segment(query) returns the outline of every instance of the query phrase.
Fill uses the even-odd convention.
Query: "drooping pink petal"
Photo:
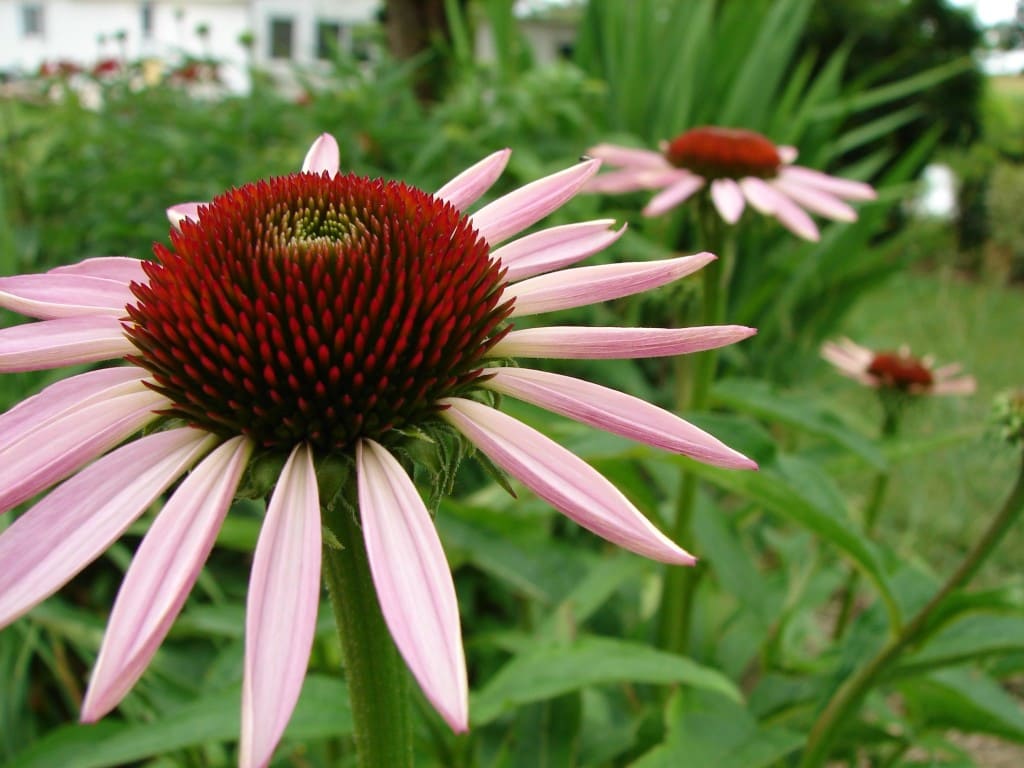
[[[340,164],[340,151],[336,139],[328,133],[322,133],[313,143],[307,153],[302,164],[301,171],[319,175],[326,172],[333,177],[338,173]]]
[[[49,319],[87,315],[107,315],[118,317],[125,316],[125,305],[134,298],[127,284],[98,277],[60,273],[43,273],[0,277],[0,307],[34,318]]]
[[[431,517],[413,483],[396,459],[383,446],[365,438],[357,446],[356,463],[360,513],[369,564],[382,613],[395,643],[427,698],[456,733],[468,730],[468,686],[456,593],[446,558]]]
[[[710,188],[710,194],[712,201],[724,220],[730,224],[735,224],[740,218],[744,209],[744,197],[736,181],[728,178],[720,178],[712,181]]]
[[[127,391],[64,413],[0,448],[0,464],[4,469],[4,481],[0,486],[0,512],[4,512],[60,481],[108,450],[119,444],[157,417],[154,411],[171,405],[166,397],[144,387],[139,381],[123,385]]]
[[[58,487],[15,521],[0,537],[0,628],[7,625],[53,593],[98,556],[130,526],[163,491],[215,442],[215,438],[199,430],[180,428],[143,437],[103,457]]]
[[[672,329],[662,328],[585,327],[557,326],[526,329],[510,332],[492,348],[491,357],[541,357],[567,359],[625,359],[677,355],[717,348],[742,340],[756,333],[756,329],[733,325]]]
[[[441,414],[497,465],[528,487],[558,510],[579,524],[611,542],[637,553],[662,562],[691,566],[696,559],[680,548],[659,531],[609,481],[580,459],[539,432],[489,406],[461,398],[450,398],[439,401],[449,407]]]
[[[777,178],[770,183],[802,207],[808,210],[836,221],[852,222],[857,220],[856,210],[835,196],[822,190],[802,185],[784,178]]]
[[[516,302],[511,317],[528,315],[593,304],[639,293],[656,288],[695,272],[717,257],[707,252],[693,255],[657,261],[607,264],[564,270],[532,278],[505,288],[502,299],[515,298]]]
[[[504,149],[493,153],[450,180],[435,193],[434,197],[444,200],[460,211],[464,210],[482,196],[496,181],[504,170],[511,154],[511,149]]]
[[[856,379],[863,380],[866,373],[874,358],[874,352],[846,338],[842,338],[834,342],[826,342],[822,345],[821,352],[822,357],[836,367],[839,372]]]
[[[312,451],[303,443],[293,450],[281,473],[269,504],[255,552],[247,599],[245,654],[242,699],[242,716],[239,765],[243,768],[267,765],[294,709],[304,680],[313,639],[320,593],[321,547],[320,507]]]
[[[134,366],[118,366],[92,371],[58,380],[35,395],[25,399],[0,416],[0,449],[5,448],[26,433],[42,426],[52,419],[76,410],[98,399],[104,399],[114,392],[120,392],[122,385],[131,382],[138,382],[149,374],[145,370]]]
[[[137,258],[109,256],[111,257],[97,257],[85,259],[74,264],[62,266],[49,270],[49,274],[76,274],[112,280],[128,285],[132,282],[146,282],[147,278],[142,267],[143,261]]]
[[[602,143],[587,149],[586,156],[604,161],[609,165],[630,168],[647,168],[654,169],[671,167],[663,154],[647,149],[628,147],[606,143]]]
[[[94,722],[114,708],[140,677],[179,613],[211,550],[252,450],[252,443],[243,437],[236,437],[219,446],[190,473],[161,511],[140,545],[124,578],[109,619],[101,648],[82,707],[81,721]]]
[[[655,217],[682,203],[704,186],[705,182],[703,177],[688,172],[674,183],[652,197],[641,213],[646,217]]]
[[[713,436],[667,411],[638,398],[589,382],[563,375],[523,368],[491,368],[483,372],[490,377],[484,382],[485,387],[612,433],[657,447],[686,455],[707,463],[730,468],[757,469],[756,463],[726,445]]]
[[[606,248],[617,240],[625,230],[625,225],[616,231],[608,229],[615,223],[613,219],[597,220],[548,228],[520,238],[491,252],[492,259],[500,260],[507,270],[506,280],[511,282],[572,264]]]
[[[788,166],[795,162],[799,155],[799,151],[796,147],[788,145],[780,145],[775,147],[783,165]]]
[[[817,227],[809,215],[780,190],[758,178],[748,177],[743,181],[743,190],[747,198],[756,209],[778,219],[781,224],[799,237],[815,243],[821,238]]]
[[[166,213],[172,226],[179,229],[182,221],[188,219],[195,221],[199,221],[199,207],[208,205],[208,202],[187,202],[174,205],[166,209]]]
[[[600,166],[600,161],[589,160],[530,183],[492,202],[473,214],[470,218],[480,235],[492,246],[525,229],[560,207],[575,195],[589,178],[595,174]]]
[[[871,186],[862,182],[835,177],[816,170],[799,166],[786,166],[780,170],[779,177],[807,186],[822,190],[844,199],[864,201],[870,201],[877,199],[877,194]]]
[[[583,188],[585,192],[595,193],[616,194],[645,189],[658,189],[669,186],[682,178],[691,176],[690,172],[670,167],[656,169],[642,168],[627,168],[597,175],[588,180]]]
[[[88,316],[46,320],[23,324],[0,330],[0,373],[41,370],[74,364],[95,362],[118,358],[133,351],[134,347],[124,334],[119,320],[111,316]]]
[[[961,396],[973,394],[977,388],[977,383],[975,377],[968,375],[950,378],[948,377],[940,377],[940,370],[934,372],[935,380],[931,389],[931,393],[937,395],[957,395]]]

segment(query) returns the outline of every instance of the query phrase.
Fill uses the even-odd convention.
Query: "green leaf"
[[[1019,702],[990,677],[976,669],[964,668],[953,668],[939,671],[924,677],[917,677],[902,683],[899,687],[904,696],[908,710],[916,721],[934,728],[954,728],[965,731],[988,733],[1024,743],[1024,717]]]
[[[537,647],[513,658],[473,697],[470,710],[474,726],[483,725],[524,704],[553,698],[588,686],[613,683],[646,683],[662,685],[676,683],[713,690],[739,702],[741,695],[732,681],[716,670],[703,666],[683,657],[661,651],[644,644],[593,636],[584,636],[569,644]]]
[[[920,650],[904,658],[896,671],[897,675],[917,673],[924,669],[957,664],[980,657],[1024,650],[1024,616],[968,615],[942,629]]]
[[[785,757],[800,747],[805,740],[802,734],[780,728],[760,725],[745,707],[733,700],[705,691],[681,691],[672,700],[666,715],[668,733],[666,741],[633,764],[631,768],[677,768],[681,766],[713,766],[717,768],[760,768],[779,765]]]

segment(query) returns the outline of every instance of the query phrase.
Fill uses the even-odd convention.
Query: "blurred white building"
[[[211,58],[223,62],[220,74],[229,88],[245,90],[249,63],[271,70],[296,64],[307,65],[328,56],[333,46],[351,50],[354,40],[351,30],[374,22],[383,0],[0,0],[0,74],[9,77],[37,73],[43,65],[63,62],[89,70],[104,60],[133,61],[149,58],[173,64],[187,58]]]

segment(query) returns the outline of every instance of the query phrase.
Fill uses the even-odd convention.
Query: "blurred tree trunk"
[[[450,30],[445,9],[445,0],[386,0],[386,25],[390,51],[397,60],[404,61],[431,50],[437,44],[444,45],[450,41]],[[414,73],[414,87],[419,98],[423,101],[434,101],[439,98],[448,75],[445,60],[436,50]],[[469,0],[457,0],[459,6],[464,12]]]

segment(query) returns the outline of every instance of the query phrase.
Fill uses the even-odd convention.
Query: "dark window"
[[[293,55],[293,41],[294,23],[291,18],[271,18],[270,23],[270,57],[274,59],[291,59]]]
[[[142,2],[140,8],[142,37],[148,39],[153,36],[154,26],[154,10],[152,2]]]
[[[21,6],[22,23],[23,37],[41,37],[44,33],[44,23],[43,8],[41,4],[35,3],[26,3]]]
[[[336,56],[341,43],[342,25],[336,22],[318,21],[316,29],[316,57],[319,59],[330,59]]]

